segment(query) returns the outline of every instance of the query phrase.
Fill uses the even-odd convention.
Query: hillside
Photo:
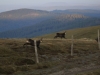
[[[30,38],[40,36],[47,34],[48,34],[61,31],[66,30],[78,28],[88,27],[91,26],[95,26],[100,25],[100,18],[96,17],[97,16],[93,17],[92,16],[90,17],[89,15],[85,16],[84,14],[76,13],[73,12],[73,14],[71,13],[59,13],[58,11],[58,13],[47,11],[38,10],[28,9],[17,9],[19,10],[14,10],[6,12],[0,13],[0,38]],[[93,12],[89,11],[85,13],[92,12],[91,13],[91,14],[95,15],[97,14]],[[83,11],[85,12],[85,10]]]
[[[94,74],[91,75],[94,75],[98,73],[100,74],[100,50],[98,48],[98,43],[94,40],[90,40],[78,39],[74,40],[73,51],[74,53],[72,57],[71,54],[71,43],[72,43],[71,39],[58,39],[60,40],[52,39],[46,39],[44,38],[42,43],[40,45],[40,51],[38,48],[38,51],[39,63],[36,63],[36,60],[34,47],[30,46],[27,46],[23,47],[23,44],[26,43],[26,39],[0,39],[0,75],[69,75],[73,74],[76,75],[80,73],[93,72],[94,70]],[[36,39],[41,39],[39,38],[32,38],[33,40]],[[95,70],[98,70],[96,73]],[[86,75],[90,75],[92,74],[88,74]]]
[[[96,25],[94,24],[99,25],[99,21],[100,23],[99,19],[84,18],[75,18],[74,16],[74,19],[70,19],[70,20],[66,18],[62,19],[64,18],[61,19],[61,16],[59,20],[58,16],[57,18],[50,19],[46,21],[42,22],[39,24],[39,23],[35,25],[22,28],[10,31],[2,32],[0,33],[0,37],[3,38],[30,38],[38,36],[40,36],[51,33],[58,32],[64,30],[72,29],[86,27],[90,26],[94,26]]]
[[[94,39],[98,37],[98,28],[100,31],[100,25],[96,26],[94,26],[82,28],[78,28],[69,30],[59,31],[62,32],[66,31],[66,36],[64,36],[68,39],[71,39],[72,34],[74,37],[74,39],[83,39],[81,38],[85,39],[84,38],[90,39]],[[53,34],[47,34],[39,37],[49,38],[47,39],[55,38],[53,37],[57,34],[55,33],[51,33]],[[60,39],[59,37],[58,39]]]
[[[81,28],[69,30],[66,30],[67,34],[66,35],[67,39],[59,39],[61,38],[54,39],[55,33],[42,36],[38,37],[39,38],[32,38],[30,39],[36,40],[41,38],[42,37],[43,37],[43,42],[40,43],[40,49],[36,49],[38,50],[39,63],[36,63],[35,51],[34,47],[28,45],[28,46],[23,47],[23,44],[27,42],[25,41],[28,40],[23,38],[19,39],[15,38],[11,39],[11,38],[4,39],[0,39],[0,75],[92,75],[100,74],[100,51],[98,45],[98,43],[94,40],[97,36],[97,32],[99,28],[100,31],[100,26],[93,26],[91,27]],[[73,52],[74,53],[72,57],[71,55],[71,47],[72,43],[71,36],[74,35]],[[63,32],[65,31],[60,31]]]

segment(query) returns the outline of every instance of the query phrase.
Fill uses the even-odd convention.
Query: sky
[[[100,10],[99,6],[100,8],[100,0],[0,0],[0,12],[2,12],[12,10],[24,8],[37,9],[42,10],[46,10],[50,11],[54,10],[58,10],[73,9],[99,9]]]

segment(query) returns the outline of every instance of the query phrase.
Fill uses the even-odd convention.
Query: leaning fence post
[[[36,62],[37,63],[39,63],[38,55],[37,50],[37,45],[36,40],[34,40],[35,50]]]
[[[72,38],[71,49],[71,56],[73,56],[73,36],[72,34]]]
[[[98,45],[100,51],[100,37],[99,28],[98,30]]]

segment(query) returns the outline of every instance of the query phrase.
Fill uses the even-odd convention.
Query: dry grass
[[[97,70],[95,70],[91,72],[87,72],[79,74],[76,75],[100,75],[100,69]]]
[[[43,72],[47,74],[46,75],[50,73],[55,72],[61,70],[65,68],[70,69],[68,68],[79,67],[83,65],[87,65],[92,63],[91,62],[95,64],[96,65],[100,65],[99,63],[100,61],[98,60],[100,57],[100,51],[98,50],[98,46],[96,41],[94,40],[88,40],[78,39],[74,40],[74,55],[72,58],[70,55],[71,43],[71,39],[61,39],[63,40],[56,39],[52,39],[48,40],[44,38],[43,41],[40,46],[41,47],[40,51],[38,48],[39,62],[41,63],[37,64],[35,62],[35,56],[34,47],[31,47],[23,48],[23,44],[25,43],[26,39],[0,39],[0,74],[9,74],[25,75],[25,74],[28,75],[25,71],[29,72],[33,74],[34,71],[34,75],[45,75],[41,73]],[[25,72],[24,74],[23,73],[24,72]],[[77,65],[78,64],[80,65]]]

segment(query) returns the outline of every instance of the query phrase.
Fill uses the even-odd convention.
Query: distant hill
[[[52,17],[52,14],[50,12],[46,11],[39,10],[27,9],[17,9],[19,10],[14,10],[1,13],[0,14],[0,32],[7,31],[8,30],[12,30],[20,28],[27,26],[30,26],[40,22],[44,20],[46,20]]]
[[[16,9],[18,10],[13,10],[5,12],[0,13],[0,19],[16,19],[14,20],[19,19],[23,19],[30,18],[34,18],[42,16],[49,15],[50,12],[41,10],[27,9]]]
[[[54,10],[51,12],[55,13],[68,14],[80,14],[91,17],[96,17],[100,18],[100,10],[96,10],[84,9],[70,9],[66,10]]]
[[[35,37],[47,34],[61,31],[66,30],[78,28],[88,27],[91,26],[95,26],[100,25],[100,18],[95,16],[96,17],[89,16],[89,15],[87,16],[83,14],[79,14],[72,12],[74,13],[67,13],[59,12],[61,13],[57,12],[59,13],[53,11],[53,12],[39,10],[27,9],[17,9],[19,10],[14,10],[6,12],[0,13],[0,38],[26,38]],[[87,13],[90,11],[86,12]],[[94,13],[93,14],[94,16]]]

